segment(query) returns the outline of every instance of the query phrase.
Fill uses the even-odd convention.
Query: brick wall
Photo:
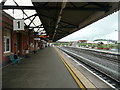
[[[25,49],[27,49],[27,47],[30,51],[31,53],[34,49],[35,45],[34,37],[34,33],[33,32],[28,30],[29,29],[25,29],[25,31],[21,31],[19,32],[13,31],[13,18],[4,12],[2,14],[2,23],[0,23],[0,26],[4,27],[0,30],[0,59],[2,62],[3,66],[9,63],[10,62],[9,57],[10,55],[16,52],[16,54],[20,55],[21,56],[25,54]],[[2,31],[4,32],[3,34],[5,33],[4,31],[7,27],[7,30],[11,31],[9,32],[11,36],[11,52],[9,53],[5,53],[4,55],[3,49],[4,44],[3,46],[3,44],[4,40],[2,40],[3,36],[2,35]],[[41,44],[40,41],[38,46],[41,47]],[[20,43],[19,41],[20,39]],[[21,47],[18,47],[19,46]],[[18,52],[19,51],[21,52]]]
[[[4,33],[5,29],[6,29],[10,31],[10,34],[12,37],[12,33],[11,33],[13,29],[13,21],[12,20],[13,18],[6,13],[4,12],[2,12],[2,33],[3,35],[1,36],[0,37],[1,37],[3,38]],[[11,55],[11,51],[10,53],[8,53],[4,54],[3,47],[4,49],[4,42],[3,44],[4,40],[2,38],[2,50],[1,51],[3,55],[1,56],[3,57],[2,60],[2,64],[3,66],[7,64],[8,64],[9,60],[9,55]],[[12,52],[12,44],[11,46],[11,50]],[[10,40],[12,41],[12,39]],[[12,43],[13,42],[11,42],[11,43]]]

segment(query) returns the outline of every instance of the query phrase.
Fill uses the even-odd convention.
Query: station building
[[[0,45],[2,45],[2,47],[0,51],[2,55],[2,65],[4,66],[10,62],[9,57],[12,54],[16,54],[21,57],[23,57],[26,53],[28,54],[32,53],[32,52],[37,50],[41,48],[42,48],[42,40],[33,38],[36,36],[36,33],[31,30],[27,27],[25,27],[25,30],[21,31],[14,31],[13,28],[13,20],[14,18],[9,15],[5,12],[3,10],[2,15],[2,22],[1,24],[2,28],[0,38],[2,38],[2,42],[0,42]]]

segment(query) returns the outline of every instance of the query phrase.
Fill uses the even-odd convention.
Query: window
[[[11,50],[10,45],[10,33],[6,32],[4,34],[4,53],[7,53],[11,51],[10,48]]]

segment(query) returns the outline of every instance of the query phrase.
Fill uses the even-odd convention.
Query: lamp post
[[[118,30],[118,42],[120,45],[120,30]]]
[[[118,31],[118,38],[117,43],[120,43],[120,30],[115,30],[113,31]]]
[[[118,30],[118,54],[120,51],[120,30]]]
[[[118,46],[118,52],[120,52],[120,30],[116,30],[114,31],[118,31],[118,42],[117,40]]]

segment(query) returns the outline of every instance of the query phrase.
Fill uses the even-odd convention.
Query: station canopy
[[[38,34],[44,34],[49,35],[49,40],[56,41],[66,36],[91,24],[96,21],[105,17],[119,10],[119,2],[77,2],[73,1],[63,0],[59,2],[56,0],[43,0],[40,2],[42,0],[33,0],[31,1],[29,0],[7,0],[6,2],[1,4],[4,4],[2,8],[7,12],[11,9],[11,15],[13,15],[16,19],[18,15],[19,18],[21,17],[19,16],[20,14],[22,19],[23,18],[24,18],[26,25],[30,27],[28,28],[35,29],[33,30],[40,33]],[[15,17],[15,10],[20,10],[18,14]],[[14,2],[12,3],[14,4],[10,3],[7,4],[8,1]],[[23,3],[23,2],[27,2],[28,3]],[[81,0],[79,1],[83,1],[85,0]],[[19,13],[21,12],[21,14]]]

